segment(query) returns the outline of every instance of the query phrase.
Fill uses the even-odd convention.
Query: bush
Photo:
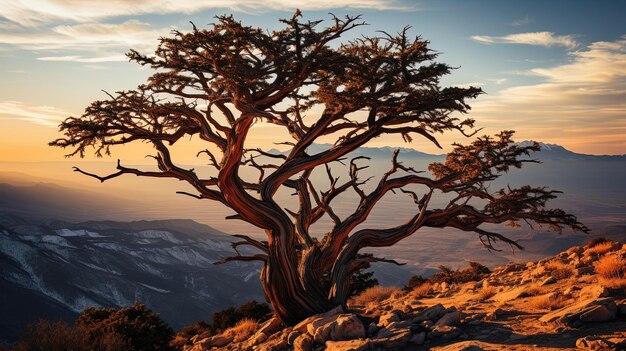
[[[604,241],[606,242],[599,243],[588,249],[587,248],[587,253],[591,255],[595,254],[596,255],[603,255],[609,252],[613,249],[614,245],[613,242],[608,241]]]
[[[622,257],[614,255],[609,256],[604,256],[594,263],[594,267],[596,272],[599,276],[600,283],[609,288],[626,288],[626,259]]]
[[[571,266],[559,261],[553,261],[545,264],[545,269],[549,272],[551,276],[558,280],[566,279],[574,275],[574,270]]]
[[[564,299],[560,296],[556,296],[552,294],[537,296],[530,300],[530,306],[537,309],[546,310],[554,310],[563,307],[564,303]]]
[[[169,343],[174,334],[172,329],[163,322],[158,314],[145,307],[143,304],[135,303],[134,305],[117,310],[113,308],[91,308],[85,309],[76,322],[76,326],[88,333],[94,341],[106,337],[117,334],[128,343],[128,350],[139,351],[165,351],[171,349]]]
[[[426,282],[416,287],[409,293],[410,295],[415,297],[422,298],[428,296],[432,291],[432,284],[428,282]]]
[[[237,307],[232,307],[213,313],[212,318],[212,326],[213,331],[221,331],[234,326],[240,321],[244,319],[251,319],[260,322],[267,320],[271,315],[272,312],[268,304],[264,303],[259,304],[257,301],[251,301]]]
[[[22,340],[15,345],[13,351],[139,351],[171,351],[169,344],[174,332],[160,319],[158,315],[139,303],[135,305],[117,310],[113,308],[89,308],[84,310],[72,326],[62,321],[56,322],[42,320],[29,326]]]
[[[609,240],[603,237],[597,237],[587,242],[585,246],[589,249],[594,247],[600,244],[603,244],[609,242]]]
[[[178,332],[170,342],[170,346],[178,350],[182,350],[184,345],[191,345],[190,339],[195,336],[201,334],[206,333],[208,337],[212,334],[210,325],[204,321],[200,321],[191,326],[186,326],[182,328],[180,332]]]
[[[453,270],[445,266],[439,266],[440,271],[428,279],[429,282],[434,283],[440,283],[445,282],[449,284],[457,284],[466,283],[472,281],[479,281],[492,272],[487,267],[479,263],[470,261],[468,268],[456,270]]]
[[[239,321],[232,327],[226,330],[225,330],[223,334],[228,336],[232,336],[234,342],[240,342],[245,340],[254,334],[259,327],[259,323],[255,320],[248,318],[246,318]]]
[[[413,275],[409,280],[405,286],[404,289],[408,291],[411,291],[428,281],[420,275]]]
[[[400,289],[396,287],[375,286],[367,289],[358,295],[353,298],[353,303],[357,305],[366,305],[373,302],[375,303],[379,303],[387,299],[396,293],[400,292]]]

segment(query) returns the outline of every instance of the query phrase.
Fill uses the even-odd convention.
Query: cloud
[[[48,126],[56,126],[65,118],[71,115],[71,113],[51,106],[26,106],[21,101],[0,101],[0,116],[6,118],[23,120],[31,122],[36,124]]]
[[[115,48],[124,48],[124,52],[132,47],[137,48],[152,48],[156,45],[158,37],[167,33],[169,29],[152,29],[149,24],[135,20],[130,20],[120,24],[94,23],[55,26],[49,30],[45,30],[33,32],[0,32],[0,44],[8,45],[22,49],[35,51],[44,50],[101,50]]]
[[[535,84],[511,87],[502,90],[495,94],[482,97],[474,104],[472,114],[481,124],[486,125],[493,131],[501,129],[518,129],[525,139],[532,139],[563,144],[579,151],[588,152],[603,152],[608,149],[617,154],[626,154],[626,35],[620,39],[612,42],[594,42],[585,49],[569,53],[571,60],[567,63],[550,67],[536,67],[527,72],[540,80]]]
[[[518,27],[526,25],[532,22],[534,20],[527,15],[525,17],[513,21],[508,25]]]
[[[548,47],[559,46],[569,49],[575,49],[578,45],[573,35],[561,35],[563,36],[556,35],[552,32],[530,32],[526,33],[511,34],[504,36],[494,36],[476,35],[469,37],[473,40],[485,44],[520,44],[540,46]]]
[[[8,21],[24,26],[32,27],[48,23],[60,21],[90,22],[105,18],[134,15],[151,14],[183,13],[188,14],[208,9],[224,9],[232,11],[251,11],[286,10],[291,11],[297,8],[304,10],[321,10],[337,8],[378,9],[411,9],[412,7],[401,4],[397,1],[375,0],[292,0],[288,1],[280,0],[136,0],[132,1],[118,0],[93,0],[87,1],[65,0],[40,0],[38,1],[12,1],[0,7],[0,17],[4,17]]]
[[[77,55],[72,55],[68,56],[56,56],[40,57],[36,60],[45,61],[70,62],[91,63],[113,62],[122,61],[127,61],[128,59],[123,55],[115,55],[96,57],[85,57]]]

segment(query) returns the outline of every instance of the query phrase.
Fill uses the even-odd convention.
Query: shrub
[[[412,291],[413,290],[417,287],[425,283],[428,280],[419,275],[413,275],[409,280],[405,286],[404,289],[408,291]]]
[[[389,298],[395,293],[400,292],[400,288],[395,287],[375,286],[365,290],[360,294],[353,298],[353,303],[357,305],[366,305],[372,302],[379,303]]]
[[[587,248],[587,252],[590,256],[594,254],[600,256],[598,255],[603,255],[609,252],[613,249],[614,245],[613,242],[608,241],[604,241],[606,242],[599,243],[588,249]]]
[[[68,345],[72,345],[73,350],[87,350],[89,343],[88,339],[77,329],[63,321],[51,321],[41,320],[28,326],[23,338],[13,347],[13,351],[64,351],[68,349]]]
[[[113,308],[88,308],[83,311],[76,322],[76,326],[89,335],[93,343],[109,338],[113,338],[117,335],[128,344],[128,350],[139,351],[164,351],[171,350],[169,343],[173,337],[173,330],[162,321],[159,315],[146,307],[142,304],[136,303],[134,305],[124,308],[118,310]]]
[[[440,271],[427,280],[433,283],[440,283],[445,282],[449,284],[458,284],[473,281],[481,281],[486,275],[490,274],[490,270],[485,266],[479,263],[469,261],[469,267],[463,269],[453,270],[445,266],[439,266]]]
[[[602,244],[608,242],[609,242],[609,240],[603,237],[598,237],[593,239],[592,239],[585,244],[585,245],[587,248],[588,249],[592,248],[600,244]]]
[[[537,296],[530,300],[530,306],[534,308],[544,310],[552,310],[557,309],[563,307],[564,303],[564,298],[561,296],[556,296],[553,294],[549,294],[547,295]]]
[[[549,272],[551,276],[558,280],[566,279],[574,275],[574,270],[571,266],[559,261],[553,261],[545,264],[545,269]]]
[[[426,282],[416,287],[409,293],[410,295],[415,297],[422,298],[428,296],[432,291],[432,284],[428,282]]]
[[[240,321],[247,318],[261,322],[268,319],[272,312],[268,304],[264,303],[259,303],[255,301],[251,301],[237,307],[232,307],[213,313],[212,318],[212,327],[213,331],[225,330],[234,326]]]
[[[234,342],[240,342],[245,340],[254,334],[259,327],[259,323],[255,320],[248,318],[246,318],[239,321],[232,327],[224,331],[224,335],[232,336]]]
[[[523,297],[532,296],[536,296],[544,293],[546,289],[538,284],[534,284],[526,287],[524,291],[520,296]]]
[[[600,283],[605,286],[611,288],[626,288],[626,259],[616,255],[609,256],[604,256],[594,263],[594,267],[596,272],[599,276]]]
[[[23,339],[15,345],[14,351],[138,351],[171,351],[169,344],[174,332],[160,318],[158,314],[153,312],[140,303],[132,306],[120,309],[108,308],[89,308],[84,310],[73,325],[62,322],[40,321],[29,326]]]
[[[211,327],[209,324],[204,321],[200,321],[191,326],[186,326],[182,328],[180,332],[177,333],[170,343],[170,346],[178,350],[182,350],[184,345],[191,345],[190,339],[195,336],[205,333],[208,337],[212,334]]]
[[[479,290],[478,295],[478,296],[481,301],[485,301],[490,299],[492,297],[497,294],[497,289],[494,287],[489,285],[485,285]]]

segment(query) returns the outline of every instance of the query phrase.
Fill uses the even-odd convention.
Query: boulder
[[[423,310],[418,315],[413,318],[413,322],[420,322],[424,321],[429,320],[435,321],[442,317],[445,312],[445,308],[441,303],[436,305],[432,306]]]
[[[546,314],[539,319],[541,322],[548,323],[554,323],[572,326],[580,322],[607,321],[615,318],[617,311],[617,307],[613,298],[607,297],[608,298],[592,299],[588,299]],[[586,316],[581,319],[582,315]]]
[[[233,336],[229,336],[221,334],[220,334],[212,337],[211,337],[209,342],[208,343],[209,345],[217,347],[221,347],[226,345],[232,342],[233,340]]]
[[[294,351],[312,351],[314,343],[313,339],[310,335],[306,334],[301,334],[295,339],[293,343]]]
[[[588,336],[581,338],[577,339],[576,346],[578,349],[590,351],[610,351],[615,350],[614,344],[609,341],[597,336]]]
[[[481,351],[486,350],[481,346],[482,344],[480,342],[476,341],[463,341],[465,342],[461,342],[448,345],[439,349],[439,351]]]
[[[584,322],[604,322],[613,320],[616,316],[616,309],[610,309],[605,305],[597,305],[590,308],[590,309],[580,315],[579,319]]]
[[[376,338],[371,339],[372,345],[377,348],[388,349],[393,349],[405,346],[410,342],[412,335],[410,327],[402,327],[395,325],[397,322],[388,327],[381,329],[378,333]]]
[[[312,322],[307,326],[307,330],[316,342],[321,344],[328,340],[339,341],[366,337],[366,333],[364,325],[356,315],[352,314],[342,314],[342,315],[326,317]]]
[[[582,297],[595,298],[606,297],[610,295],[608,289],[605,287],[601,285],[597,284],[591,284],[593,285],[588,285],[584,287],[580,290],[579,295]]]
[[[301,333],[297,331],[293,331],[289,333],[287,338],[287,342],[289,345],[293,345],[295,341],[302,333]]]
[[[447,313],[438,320],[435,324],[435,326],[454,325],[458,325],[463,317],[463,313],[459,311],[454,311]]]
[[[410,342],[411,343],[417,345],[421,345],[425,343],[426,337],[426,332],[422,332],[415,334],[411,337]]]
[[[555,277],[551,276],[547,278],[540,283],[541,286],[544,286],[553,284],[557,282],[557,279]]]
[[[384,314],[380,316],[379,321],[377,327],[382,328],[388,326],[390,323],[395,322],[402,320],[400,313],[397,312],[399,311],[392,311]]]
[[[275,317],[270,319],[261,325],[258,331],[259,332],[268,335],[274,334],[276,332],[281,329],[282,325],[282,322],[277,318]]]
[[[439,338],[447,340],[454,339],[461,335],[461,331],[459,328],[452,326],[434,326],[428,336],[434,338]]]

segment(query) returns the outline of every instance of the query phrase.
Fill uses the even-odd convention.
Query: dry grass
[[[546,289],[538,284],[534,284],[532,285],[528,285],[524,291],[524,296],[536,296],[544,293]]]
[[[382,286],[378,285],[367,289],[358,295],[353,298],[353,304],[365,306],[370,303],[379,303],[387,299],[401,290],[396,287],[390,287]]]
[[[481,301],[485,301],[488,300],[492,297],[497,294],[497,290],[496,288],[492,286],[487,285],[482,287],[480,291],[479,290],[478,295]]]
[[[549,272],[551,276],[558,280],[566,279],[574,275],[574,270],[571,266],[559,261],[553,261],[546,264],[545,269]]]
[[[556,296],[552,294],[537,296],[533,298],[529,301],[529,306],[537,309],[544,310],[554,310],[563,307],[564,303],[564,298],[560,296]]]
[[[414,297],[421,298],[426,297],[432,293],[432,284],[430,283],[424,283],[414,288],[409,294],[410,295]]]
[[[616,255],[609,256],[604,256],[594,263],[595,270],[599,277],[600,283],[605,286],[611,288],[626,288],[626,259]]]
[[[232,327],[226,330],[225,330],[223,334],[228,336],[232,336],[234,342],[239,342],[243,341],[247,339],[254,334],[259,327],[259,323],[255,320],[247,318],[239,321]]]
[[[599,256],[607,253],[611,251],[612,250],[614,245],[613,242],[608,241],[606,242],[600,243],[586,250],[589,255],[590,255],[594,254]]]

